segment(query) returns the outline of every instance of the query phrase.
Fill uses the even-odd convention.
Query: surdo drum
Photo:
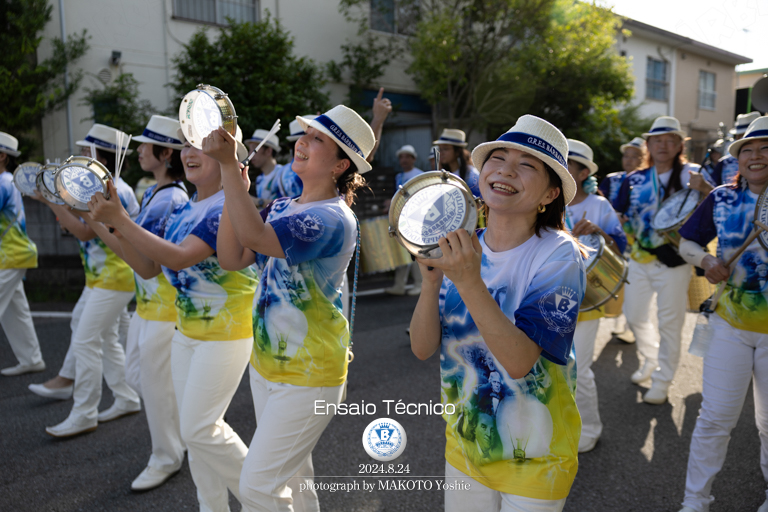
[[[588,250],[587,259],[585,263],[587,274],[587,286],[585,295],[580,308],[580,312],[591,311],[605,304],[612,299],[618,300],[620,291],[625,283],[629,268],[625,259],[607,247],[602,236],[597,234],[579,236],[579,240]]]
[[[366,273],[384,272],[394,269],[399,266],[410,264],[412,260],[410,254],[395,240],[388,235],[388,219],[385,215],[360,221],[361,245],[360,257],[361,261],[361,272]]]
[[[389,228],[390,236],[394,237],[412,254],[421,258],[432,259],[442,257],[442,252],[438,245],[438,240],[450,232],[462,228],[472,233],[478,225],[478,204],[466,183],[458,177],[445,171],[429,171],[411,179],[396,192],[391,202],[389,217]]]

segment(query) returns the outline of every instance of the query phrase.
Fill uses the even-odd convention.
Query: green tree
[[[42,62],[37,61],[37,50],[43,39],[39,34],[51,18],[52,8],[46,0],[5,0],[0,3],[0,76],[0,88],[7,98],[0,106],[0,116],[3,120],[3,129],[20,139],[20,147],[25,156],[34,150],[38,143],[27,135],[38,128],[44,116],[62,107],[79,86],[83,72],[70,72],[67,85],[64,78],[67,66],[83,56],[88,50],[87,35],[85,31],[78,35],[70,35],[66,44],[59,38],[52,39],[53,51],[52,56]]]
[[[94,115],[82,120],[89,120],[115,128],[134,136],[142,133],[152,114],[159,113],[148,100],[140,100],[139,95],[139,83],[131,73],[121,73],[113,82],[98,89],[86,89],[86,94],[83,100],[83,104],[90,106]],[[126,157],[121,173],[122,177],[132,186],[145,174],[139,165],[136,151]]]
[[[214,40],[209,39],[206,28],[196,32],[180,54],[173,58],[176,74],[171,85],[176,94],[179,104],[184,95],[201,83],[205,83],[218,87],[227,93],[234,104],[238,116],[238,122],[246,138],[257,128],[269,129],[277,118],[282,119],[281,139],[288,135],[288,125],[296,116],[326,110],[328,106],[328,95],[322,91],[325,81],[322,70],[310,59],[293,55],[294,44],[292,39],[277,21],[267,16],[264,20],[256,23],[237,23],[230,20],[230,25],[219,29],[218,37]]]

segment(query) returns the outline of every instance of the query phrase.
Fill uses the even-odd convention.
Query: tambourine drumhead
[[[37,175],[40,171],[43,165],[33,162],[27,162],[18,166],[13,175],[13,181],[15,186],[23,195],[30,196],[34,196],[34,192],[37,190],[36,181]]]
[[[201,83],[197,89],[186,94],[179,107],[179,118],[184,136],[192,146],[198,149],[202,149],[202,140],[221,125],[231,134],[235,136],[237,129],[237,118],[233,104],[226,94],[218,88],[207,85]]]
[[[603,237],[597,234],[591,234],[587,235],[583,235],[578,238],[579,242],[587,248],[587,258],[585,262],[586,271],[589,272],[593,269],[605,249],[605,243]]]
[[[696,208],[700,199],[700,194],[697,190],[691,189],[686,189],[675,193],[663,202],[654,216],[651,223],[653,229],[661,232],[668,231],[681,227],[682,225],[693,212]]]
[[[70,156],[57,170],[55,176],[55,184],[56,190],[63,201],[72,208],[81,211],[88,211],[87,203],[97,191],[107,195],[107,183],[112,176],[105,166],[92,158],[81,156]]]
[[[56,194],[54,175],[59,164],[47,164],[42,166],[36,177],[36,188],[46,200],[54,204],[61,205],[65,204],[63,200]]]
[[[476,228],[478,217],[477,206],[471,191],[464,181],[454,175],[444,171],[433,171],[423,173],[409,181],[395,193],[390,206],[389,223],[389,230],[411,254],[424,258],[438,258],[443,255],[438,246],[438,240],[450,232],[462,228],[471,233]]]
[[[754,215],[755,219],[768,226],[768,184],[760,194],[757,201]],[[758,237],[760,244],[768,251],[768,231],[762,231]]]

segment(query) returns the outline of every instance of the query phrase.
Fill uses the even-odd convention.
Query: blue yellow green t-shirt
[[[580,304],[585,293],[586,279],[583,259],[573,238],[563,231],[545,231],[513,249],[494,254],[484,242],[484,231],[478,236],[483,250],[481,274],[484,283],[504,314],[534,342],[542,348],[541,355],[525,378],[512,379],[491,353],[454,284],[445,277],[440,290],[439,307],[442,334],[441,347],[441,392],[443,405],[454,404],[456,413],[443,415],[446,422],[446,459],[449,464],[488,487],[498,491],[542,500],[555,500],[567,497],[577,471],[577,454],[581,425],[580,416],[575,403],[576,367],[572,344]]]
[[[683,238],[691,240],[704,247],[714,238],[718,238],[717,257],[726,262],[744,242],[752,231],[758,195],[738,185],[723,185],[714,189],[701,204],[680,230],[680,234]],[[733,271],[719,300],[716,313],[736,328],[761,333],[768,333],[768,253],[758,240],[754,240],[731,267]]]
[[[9,172],[1,172],[0,177],[0,237],[0,269],[20,269],[37,267],[37,247],[29,238],[26,231],[25,215],[22,197],[20,193],[13,184],[13,175]]]
[[[221,269],[215,253],[193,266],[177,271],[162,266],[165,277],[176,290],[177,327],[181,333],[190,338],[202,341],[230,341],[253,337],[252,318],[253,296],[257,282],[254,271],[249,267],[240,271],[232,272]],[[192,235],[202,240],[215,251],[217,246],[217,233],[225,199],[223,190],[199,202],[194,196],[190,201],[176,207],[166,225],[163,238],[177,244]]]
[[[174,208],[185,203],[189,200],[185,186],[182,181],[177,181],[168,186],[162,187],[159,191],[156,185],[149,187],[144,194],[142,199],[141,210],[136,220],[137,224],[152,233],[163,238],[166,224]],[[162,273],[152,279],[144,279],[135,273],[137,313],[144,320],[175,322],[177,313],[175,307],[176,290]]]
[[[347,319],[342,315],[341,283],[355,248],[357,229],[354,215],[341,198],[302,204],[291,198],[282,198],[274,201],[266,219],[275,231],[286,258],[267,257],[257,253],[255,264],[260,274],[260,283],[254,299],[254,348],[250,363],[267,380],[303,386],[320,387],[340,386],[346,378],[349,329]]]
[[[86,283],[87,288],[97,288],[128,292],[134,291],[133,271],[130,266],[117,256],[102,240],[97,237],[85,242],[79,241],[80,254],[85,273]],[[121,178],[117,178],[116,184],[118,195],[122,204],[132,219],[135,219],[139,212],[139,206],[132,189]]]

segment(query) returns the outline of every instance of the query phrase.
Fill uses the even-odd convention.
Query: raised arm
[[[384,88],[381,87],[376,98],[374,100],[372,110],[373,114],[373,118],[370,126],[374,133],[375,141],[375,145],[366,159],[368,162],[372,162],[379,146],[383,129],[383,126],[388,116],[392,110],[391,102],[388,98],[383,98]]]

